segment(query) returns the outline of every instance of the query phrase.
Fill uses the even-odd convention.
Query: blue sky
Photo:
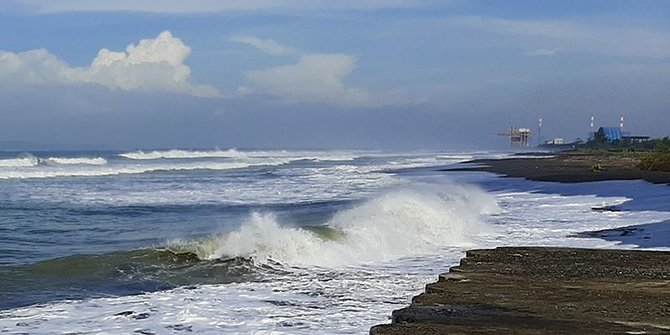
[[[442,148],[461,149],[500,147],[507,143],[493,134],[512,126],[536,127],[537,117],[544,117],[544,137],[585,138],[591,114],[596,117],[596,125],[616,125],[620,114],[626,115],[626,128],[635,133],[662,137],[670,134],[670,4],[666,1],[537,1],[403,0],[337,1],[270,0],[193,1],[1,0],[0,9],[0,83],[0,97],[5,102],[1,112],[0,141],[24,141],[59,148],[232,147]]]

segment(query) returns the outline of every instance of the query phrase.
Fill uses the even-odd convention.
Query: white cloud
[[[300,57],[296,64],[278,66],[262,70],[246,72],[246,75],[249,85],[243,88],[248,92],[250,90],[274,95],[282,98],[286,101],[317,102],[323,102],[332,104],[353,106],[369,104],[369,94],[365,91],[346,87],[344,81],[353,71],[356,67],[356,58],[352,56],[343,54],[305,54]]]
[[[536,49],[530,51],[525,55],[530,56],[552,56],[556,54],[559,50],[560,49]]]
[[[272,39],[263,39],[253,36],[236,36],[229,40],[243,43],[253,46],[261,51],[276,56],[297,55],[297,63],[277,66],[261,70],[249,71],[245,73],[247,81],[246,85],[239,86],[236,92],[240,95],[257,93],[273,95],[287,102],[295,102],[324,103],[336,105],[353,106],[371,105],[370,95],[364,90],[346,87],[345,80],[355,70],[357,61],[356,57],[345,54],[300,53],[293,48],[282,45]]]
[[[188,94],[198,96],[220,96],[219,90],[207,85],[194,85],[189,82],[191,71],[183,62],[190,53],[190,48],[168,31],[163,31],[157,38],[141,40],[137,45],[130,44],[125,51],[117,52],[106,49],[101,49],[88,67],[71,67],[46,50],[42,49],[19,53],[0,52],[0,80],[33,84],[53,84],[90,83],[102,85],[113,89],[151,91],[163,91]]]
[[[292,12],[306,10],[369,10],[395,8],[401,8],[422,7],[432,5],[444,5],[446,0],[369,0],[365,1],[355,0],[340,0],[336,1],[328,0],[224,0],[145,0],[139,1],[133,0],[16,0],[41,13],[51,13],[81,11],[132,11],[162,13],[187,13],[220,12],[258,11],[271,10]]]
[[[624,57],[665,58],[670,57],[670,33],[662,30],[656,30],[646,27],[623,26],[608,22],[587,23],[551,20],[543,21],[521,20],[514,20],[473,16],[449,19],[445,21],[448,25],[463,26],[495,34],[514,36],[524,40],[528,43],[538,43],[555,45],[563,52],[584,52]]]
[[[268,54],[276,56],[289,55],[295,52],[292,48],[282,45],[275,41],[270,39],[261,39],[254,36],[236,36],[232,38],[231,37],[230,41],[242,43],[250,45]]]

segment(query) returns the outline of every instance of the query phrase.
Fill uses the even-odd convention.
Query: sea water
[[[40,334],[63,333],[100,334],[230,333],[263,334],[366,333],[372,325],[388,322],[392,310],[403,307],[440,273],[457,263],[467,249],[512,245],[538,245],[607,248],[634,248],[648,245],[574,236],[580,232],[670,221],[670,187],[637,181],[621,181],[569,184],[533,182],[486,173],[447,171],[452,164],[476,158],[500,158],[509,154],[498,152],[433,152],[232,150],[165,150],[118,152],[44,152],[0,154],[0,332]],[[668,249],[670,242],[656,241],[655,248]],[[618,211],[592,210],[615,205]]]

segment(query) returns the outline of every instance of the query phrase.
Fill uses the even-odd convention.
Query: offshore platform
[[[508,132],[501,132],[496,134],[499,136],[505,136],[510,138],[510,142],[512,147],[529,147],[529,138],[534,135],[530,128],[523,128],[511,127]]]

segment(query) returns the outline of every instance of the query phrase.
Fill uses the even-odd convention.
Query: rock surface
[[[439,276],[438,282],[426,285],[426,292],[414,297],[410,306],[393,312],[391,324],[374,326],[369,333],[377,335],[388,334],[670,334],[670,252],[620,250],[527,247],[503,247],[498,249],[468,251],[459,266],[452,267],[448,273]]]

